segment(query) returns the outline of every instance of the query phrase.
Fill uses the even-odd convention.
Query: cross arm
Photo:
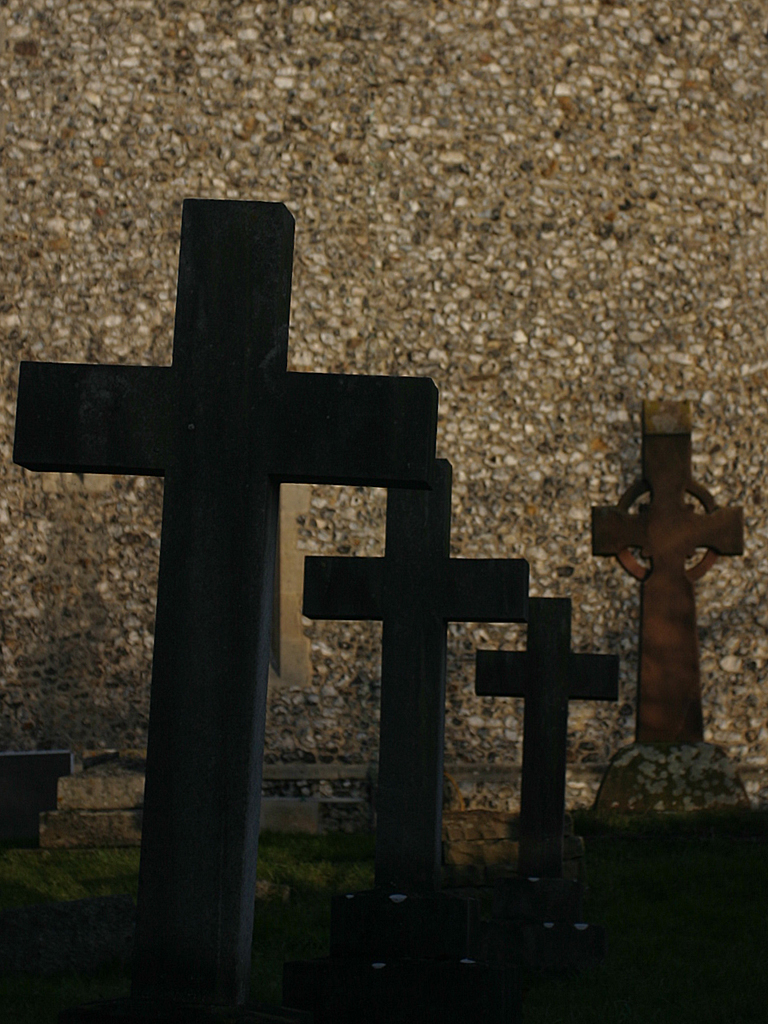
[[[431,379],[425,378],[289,373],[284,378],[284,399],[281,403],[280,422],[273,425],[271,449],[275,457],[275,475],[284,481],[396,487],[428,488],[436,446],[438,391]]]
[[[526,697],[527,685],[530,672],[528,651],[500,651],[478,650],[476,654],[476,670],[475,691],[478,696],[489,696]]]
[[[462,559],[457,558],[447,560],[442,601],[442,617],[448,621],[503,622],[523,622],[528,620],[529,563],[524,559]]]
[[[614,701],[618,700],[618,682],[619,660],[617,655],[585,654],[571,654],[569,660],[569,690],[568,695],[570,699],[610,700]]]
[[[303,614],[309,618],[345,620],[372,619],[384,619],[383,594],[384,558],[326,557],[310,556],[304,559],[304,581]]]
[[[507,696],[524,697],[528,695],[527,688],[531,670],[530,653],[526,651],[499,651],[477,650],[476,655],[476,674],[475,691],[478,696]],[[571,653],[568,662],[568,699],[618,700],[618,679],[619,659],[616,655],[582,654]]]
[[[616,555],[627,547],[643,547],[646,542],[646,525],[642,515],[626,513],[614,506],[592,508],[592,546],[594,555]]]
[[[742,555],[744,550],[743,531],[743,510],[739,508],[721,508],[707,514],[693,515],[694,530],[693,547],[707,547],[722,555]]]
[[[112,474],[119,473],[162,476],[170,460],[174,411],[173,372],[171,367],[71,364],[23,361],[20,366],[13,460],[30,470]]]

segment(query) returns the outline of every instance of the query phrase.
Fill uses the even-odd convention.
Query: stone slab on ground
[[[710,743],[687,744],[655,742],[633,744],[618,751],[611,760],[596,799],[594,809],[600,813],[642,813],[687,812],[739,808],[750,809],[750,802],[738,771],[724,750]]]
[[[84,848],[140,846],[143,812],[142,807],[127,809],[91,810],[84,809],[48,811],[40,814],[39,835],[40,846],[46,848]],[[262,830],[319,834],[321,830],[321,802],[316,798],[301,799],[287,798],[264,798],[262,802],[261,819]]]
[[[302,833],[317,835],[321,832],[321,803],[318,798],[310,797],[305,799],[288,797],[262,797],[260,816],[260,831],[268,831]]]
[[[48,975],[66,971],[91,972],[110,962],[128,963],[131,955],[136,912],[135,902],[129,894],[88,898],[74,901],[38,904],[5,910],[0,913],[0,973],[29,973],[37,975]]]
[[[519,814],[486,810],[443,812],[443,888],[492,885],[497,880],[516,876],[519,848]],[[586,881],[583,837],[573,835],[573,818],[567,811],[564,817],[563,877]]]
[[[67,777],[59,779],[58,788],[57,811],[84,810],[105,810],[139,808],[143,806],[144,790],[144,771],[128,771],[118,774],[103,774],[82,771]]]
[[[73,810],[44,812],[40,814],[39,841],[41,848],[88,848],[141,846],[142,808],[122,810]]]
[[[287,1005],[313,1011],[315,1024],[425,1024],[432,1021],[441,1024],[468,1024],[471,1020],[485,1024],[519,1024],[522,1020],[520,980],[517,968],[511,965],[481,963],[468,958],[435,960],[401,959],[373,961],[369,959],[329,958],[285,963],[283,978],[283,1002]]]
[[[141,842],[146,762],[146,750],[138,750],[86,751],[78,758],[75,773],[58,780],[55,810],[47,810],[39,816],[39,841],[43,848],[139,846]],[[336,801],[317,797],[299,798],[262,796],[260,828],[267,831],[319,834],[323,829],[323,823],[340,810],[364,819],[367,814],[359,809],[362,801],[340,798]]]

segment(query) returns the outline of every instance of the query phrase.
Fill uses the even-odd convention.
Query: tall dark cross
[[[431,491],[390,492],[387,502],[385,554],[384,558],[306,557],[303,614],[314,619],[383,619],[379,768],[378,773],[375,881],[377,887],[389,886],[404,892],[433,890],[441,887],[441,839],[447,631],[448,621],[520,622],[527,618],[528,563],[522,559],[450,559],[451,463],[440,458],[436,462]]]
[[[133,999],[195,1000],[204,1004],[242,1004],[247,994],[251,952],[279,485],[283,481],[426,487],[433,467],[438,393],[431,380],[286,372],[294,219],[281,203],[186,200],[183,207],[173,361],[170,367],[21,363],[13,461],[33,470],[144,474],[165,477],[132,995]]]
[[[480,696],[525,697],[518,875],[561,878],[562,873],[568,707],[570,700],[618,700],[618,657],[613,655],[577,654],[570,651],[571,617],[571,600],[567,598],[529,598],[527,651],[477,651],[475,691]]]
[[[743,511],[739,508],[718,509],[712,496],[691,475],[691,415],[689,402],[643,402],[642,477],[629,487],[615,507],[592,508],[593,554],[616,556],[625,569],[642,582],[639,673],[636,736],[637,742],[701,742],[703,738],[699,655],[693,583],[712,566],[718,556],[743,554]],[[640,506],[638,514],[630,514],[630,507],[648,491],[651,495],[651,503]],[[701,502],[706,514],[697,513],[685,499],[686,492]],[[646,568],[632,555],[630,548],[640,548],[651,569]],[[698,563],[685,568],[698,548],[708,549]]]

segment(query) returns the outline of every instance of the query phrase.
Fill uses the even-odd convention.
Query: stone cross
[[[743,554],[743,511],[739,508],[717,509],[712,495],[691,478],[691,415],[689,402],[643,402],[642,478],[630,486],[615,507],[592,508],[593,554],[616,555],[625,569],[642,582],[641,602],[640,653],[636,731],[636,742],[701,742],[703,738],[699,656],[693,583],[713,565],[717,556]],[[686,492],[701,501],[706,514],[697,514],[685,500]],[[630,506],[649,491],[651,503],[640,506],[639,514],[630,514]],[[639,548],[652,565],[648,570],[632,555],[631,547]],[[686,569],[686,563],[700,547],[709,549],[698,563]]]
[[[571,601],[566,598],[529,598],[527,651],[476,651],[476,693],[481,696],[512,696],[525,698],[518,875],[562,878],[567,728],[569,699],[618,700],[618,657],[613,655],[577,654],[570,651]]]
[[[286,372],[294,219],[282,204],[186,199],[183,207],[176,316],[171,367],[21,363],[13,460],[31,470],[165,476],[137,916],[131,1000],[242,1005],[248,992],[254,906],[279,483],[283,481],[426,488],[433,467],[438,393],[431,380]]]
[[[406,892],[441,888],[441,840],[447,621],[524,622],[527,616],[528,563],[522,559],[450,559],[451,463],[438,458],[430,492],[404,491],[388,494],[384,558],[309,557],[305,558],[304,615],[314,619],[383,619],[380,731],[375,868],[375,886]]]

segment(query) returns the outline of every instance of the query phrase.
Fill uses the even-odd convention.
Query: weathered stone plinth
[[[452,959],[437,960],[409,959],[379,960],[330,957],[326,959],[288,963],[284,967],[283,998],[312,1011],[314,1024],[421,1024],[428,1021],[443,1024],[465,1024],[475,1021],[485,1024],[519,1024],[522,1020],[521,999],[517,972],[507,965]]]
[[[672,813],[741,808],[750,809],[749,800],[738,771],[721,748],[708,743],[687,744],[655,742],[634,744],[618,751],[611,760],[595,801],[594,809],[600,813]]]
[[[480,903],[475,899],[439,893],[408,895],[371,890],[358,893],[334,896],[331,903],[331,926],[330,951],[332,956],[341,957],[371,956],[375,959],[408,958],[418,959],[433,958],[477,959],[480,939]]]
[[[480,887],[494,884],[499,879],[516,877],[519,851],[519,814],[484,810],[443,812],[443,886],[448,888],[459,887]],[[583,838],[573,835],[573,823],[571,814],[564,815],[563,878],[585,881],[584,847]]]
[[[285,963],[283,978],[283,1004],[313,1012],[315,1024],[421,1024],[425,1021],[439,1021],[443,1024],[463,1024],[474,1019],[489,1024],[514,1024],[522,1018],[518,968],[510,963],[489,964],[478,957],[482,940],[478,900],[439,893],[403,894],[377,890],[333,897],[331,915],[331,956],[322,959]]]
[[[74,773],[58,779],[56,809],[39,813],[39,844],[45,848],[85,848],[141,846],[146,762],[146,750],[110,751],[85,751],[82,756],[82,763]],[[317,834],[322,830],[321,802],[316,798],[307,799],[268,797],[261,800],[260,829]]]
[[[582,919],[583,884],[579,881],[560,878],[530,878],[516,877],[499,881],[494,888],[491,922],[485,925],[480,957],[491,962],[508,962],[540,973],[555,974],[584,971],[598,965],[605,956],[605,933],[602,927],[585,923]]]
[[[84,752],[81,769],[58,780],[56,809],[40,813],[39,832],[40,846],[46,848],[111,847],[139,846],[141,842],[146,754],[143,750]]]
[[[147,1000],[118,999],[85,1005],[77,1008],[61,1011],[58,1018],[58,1024],[313,1024],[311,1014],[300,1011],[260,1005],[244,1006],[220,1006],[189,1003],[157,1003]]]

